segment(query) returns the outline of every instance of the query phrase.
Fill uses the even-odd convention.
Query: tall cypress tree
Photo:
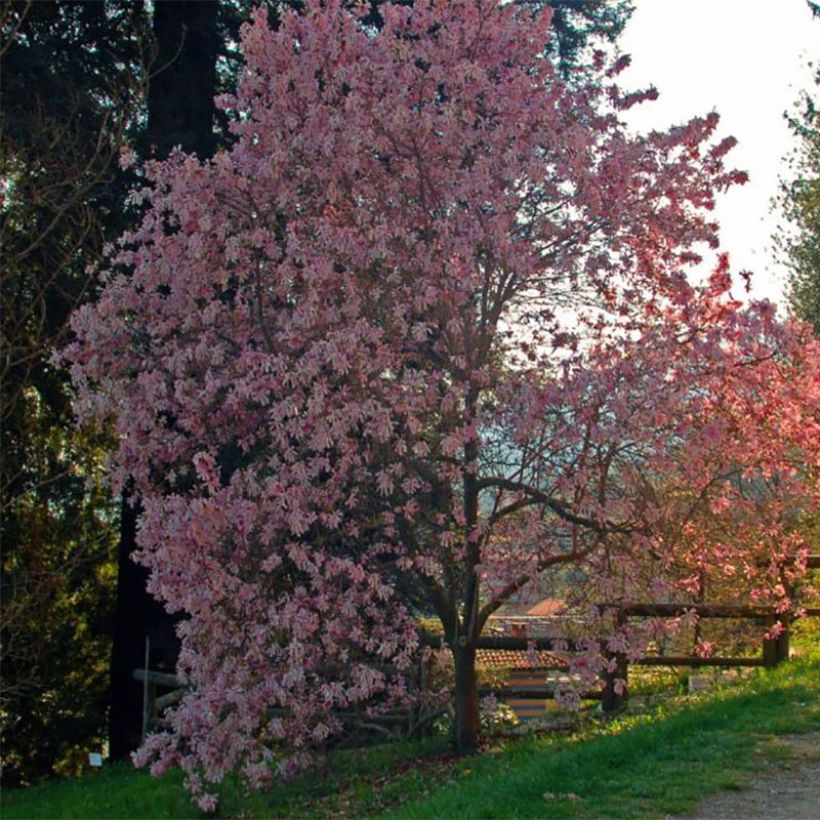
[[[218,3],[214,0],[187,2],[183,0],[158,0],[154,6],[153,29],[156,51],[153,74],[149,81],[147,105],[148,115],[147,127],[140,140],[143,156],[162,159],[178,146],[204,160],[211,156],[215,148],[215,121],[216,65],[219,42],[217,34]],[[114,759],[124,758],[139,745],[142,729],[142,685],[133,678],[134,670],[145,665],[146,638],[149,649],[149,664],[156,669],[173,670],[179,649],[174,620],[146,590],[147,571],[133,562],[139,499],[125,497],[122,506],[120,542],[118,556],[117,602],[114,623],[111,671],[110,755]]]
[[[46,774],[77,772],[89,748],[98,748],[104,737],[117,521],[117,512],[101,483],[105,436],[73,428],[69,374],[50,357],[67,339],[69,314],[78,304],[94,296],[95,277],[90,273],[104,246],[122,231],[126,182],[116,163],[117,153],[137,121],[142,100],[143,13],[140,5],[108,2],[4,2],[0,11],[2,38],[2,137],[0,141],[0,175],[4,182],[0,218],[3,264],[0,283],[2,333],[0,415],[3,459],[0,463],[0,510],[2,514],[2,710],[3,784],[24,784]]]

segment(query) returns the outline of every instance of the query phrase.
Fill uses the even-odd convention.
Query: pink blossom
[[[303,13],[287,10],[275,32],[260,9],[241,34],[245,66],[235,94],[222,99],[236,141],[209,163],[181,154],[143,165],[145,216],[112,257],[99,300],[76,312],[69,351],[81,420],[108,419],[119,439],[111,460],[112,483],[132,481],[142,503],[138,560],[150,570],[149,590],[173,611],[182,612],[179,670],[192,689],[169,715],[169,730],[148,739],[137,762],[184,769],[193,795],[207,811],[215,804],[202,787],[236,770],[261,787],[266,771],[290,777],[347,726],[341,715],[405,703],[405,670],[418,644],[415,626],[393,583],[429,596],[422,606],[440,617],[451,653],[470,652],[491,614],[506,602],[573,579],[566,604],[591,624],[586,649],[572,663],[578,681],[561,696],[574,704],[608,665],[604,647],[638,658],[661,626],[617,623],[616,604],[655,594],[690,606],[706,584],[727,583],[727,565],[735,598],[789,609],[780,573],[805,553],[806,541],[791,521],[818,510],[817,467],[820,463],[820,350],[801,326],[779,324],[769,303],[742,305],[734,299],[728,257],[705,283],[690,275],[701,245],[718,243],[710,213],[716,192],[743,179],[725,163],[728,144],[715,139],[718,119],[710,114],[665,132],[632,136],[616,113],[653,95],[624,96],[604,58],[568,86],[544,57],[551,19],[525,5],[467,0],[380,6],[385,23],[380,32],[364,31],[358,14],[339,0],[309,0]],[[456,726],[468,727],[474,702],[456,692]]]

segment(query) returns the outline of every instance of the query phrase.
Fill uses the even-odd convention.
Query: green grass
[[[286,784],[279,784],[273,792],[248,794],[236,781],[228,780],[220,787],[220,817],[239,817],[302,816],[344,811],[349,807],[357,813],[373,813],[383,809],[385,802],[398,803],[397,790],[415,782],[420,790],[427,782],[421,761],[429,760],[432,766],[449,748],[444,737],[420,741],[387,744],[342,752],[333,757],[326,771],[308,775]],[[126,763],[119,763],[76,779],[44,782],[25,789],[5,790],[0,794],[3,820],[15,818],[194,818],[203,817],[183,789],[181,772],[173,772],[156,779]],[[409,769],[397,778],[396,771],[403,768]]]
[[[820,730],[820,646],[798,659],[773,671],[763,671],[744,681],[699,696],[668,700],[644,715],[626,715],[606,726],[592,725],[573,737],[543,736],[504,742],[478,757],[452,762],[441,739],[388,745],[340,753],[324,773],[314,773],[265,794],[247,795],[234,782],[223,785],[220,817],[324,816],[463,817],[657,817],[690,811],[702,796],[725,789],[739,789],[763,762],[777,760],[784,752],[773,742],[775,735]],[[179,774],[155,780],[122,764],[74,781],[53,782],[2,794],[2,818],[200,817],[181,788]]]
[[[643,716],[626,716],[605,728],[591,729],[574,738],[533,738],[509,747],[497,754],[458,764],[449,782],[426,799],[409,803],[391,813],[393,817],[491,818],[496,817],[654,817],[689,812],[705,794],[742,787],[764,760],[782,757],[783,751],[771,742],[777,734],[800,733],[820,729],[820,652],[815,651],[805,658],[769,672],[761,672],[748,681],[694,698],[679,699]]]
[[[181,788],[182,777],[176,773],[156,780],[135,771],[132,766],[122,762],[80,778],[46,782],[23,789],[2,792],[2,817],[9,818],[173,817],[186,818],[200,816]]]

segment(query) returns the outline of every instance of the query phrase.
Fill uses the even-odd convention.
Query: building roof
[[[541,601],[527,611],[526,615],[537,617],[548,617],[562,614],[566,608],[566,602],[560,599],[546,598]]]
[[[531,669],[543,667],[563,667],[568,665],[564,659],[554,654],[545,651],[501,650],[477,649],[476,654],[476,665],[488,669],[506,670],[515,669]]]

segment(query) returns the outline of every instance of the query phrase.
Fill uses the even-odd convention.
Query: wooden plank
[[[765,665],[763,659],[758,657],[745,657],[733,658],[717,657],[701,658],[694,656],[649,656],[630,662],[633,664],[645,666],[683,666],[700,667],[709,666],[732,667],[761,667]]]
[[[494,695],[503,699],[509,698],[516,699],[555,699],[555,690],[544,687],[529,688],[513,687],[483,687],[479,689],[479,695]],[[585,700],[601,700],[601,691],[582,692],[581,698]]]
[[[506,704],[514,713],[519,720],[526,720],[541,717],[546,713],[548,701],[543,700],[541,701],[507,701]]]
[[[612,652],[605,650],[605,656],[608,662],[602,674],[603,684],[601,703],[602,711],[606,713],[612,713],[623,707],[628,698],[628,658],[624,652]],[[618,609],[615,613],[615,627],[620,630],[626,628],[628,615],[626,609]],[[608,670],[610,663],[614,664],[613,671]]]
[[[763,665],[767,668],[774,668],[778,663],[778,656],[776,640],[767,639],[763,639]],[[775,624],[775,616],[771,614],[765,619],[765,625],[767,629],[772,629]]]
[[[724,604],[660,604],[636,603],[624,605],[623,610],[628,616],[637,617],[677,617],[689,611],[694,611],[702,618],[746,618],[765,619],[773,613],[772,608]],[[808,617],[820,617],[820,606],[803,608]],[[599,609],[616,609],[618,605],[610,604],[601,604]]]
[[[545,685],[546,676],[536,675],[509,675],[506,679],[506,684],[510,686],[519,686],[525,688],[531,688]]]
[[[177,689],[165,695],[155,698],[154,707],[157,711],[162,710],[179,702],[187,694],[187,690],[183,689]]]
[[[185,685],[174,675],[169,673],[140,669],[136,669],[133,673],[133,679],[141,682],[146,680],[150,683],[157,685],[173,688],[179,688]]]
[[[496,687],[484,687],[480,688],[480,694],[490,694],[512,698],[527,699],[533,698],[546,699],[550,699],[554,697],[554,690],[550,690],[545,686],[524,687],[522,686],[500,686]]]
[[[526,638],[502,636],[482,636],[478,640],[476,645],[477,649],[514,650],[527,650],[531,648],[538,650],[567,651],[573,652],[585,651],[587,647],[584,642],[576,640],[563,638],[548,638],[540,637]],[[448,646],[446,640],[441,636],[422,633],[419,638],[423,646]],[[566,645],[566,650],[557,650],[555,646],[562,643]]]
[[[389,725],[406,725],[408,722],[408,714],[406,710],[398,712],[392,711],[372,716],[368,716],[361,711],[345,710],[331,710],[330,715],[343,721],[352,721],[374,723],[383,723]],[[279,707],[271,707],[266,710],[268,715],[274,717],[278,717],[286,714],[285,710]]]
[[[622,606],[623,611],[627,616],[636,617],[677,617],[693,611],[701,618],[766,618],[772,614],[771,608],[724,604],[658,604],[636,603]],[[616,605],[601,605],[601,607],[615,609]]]

